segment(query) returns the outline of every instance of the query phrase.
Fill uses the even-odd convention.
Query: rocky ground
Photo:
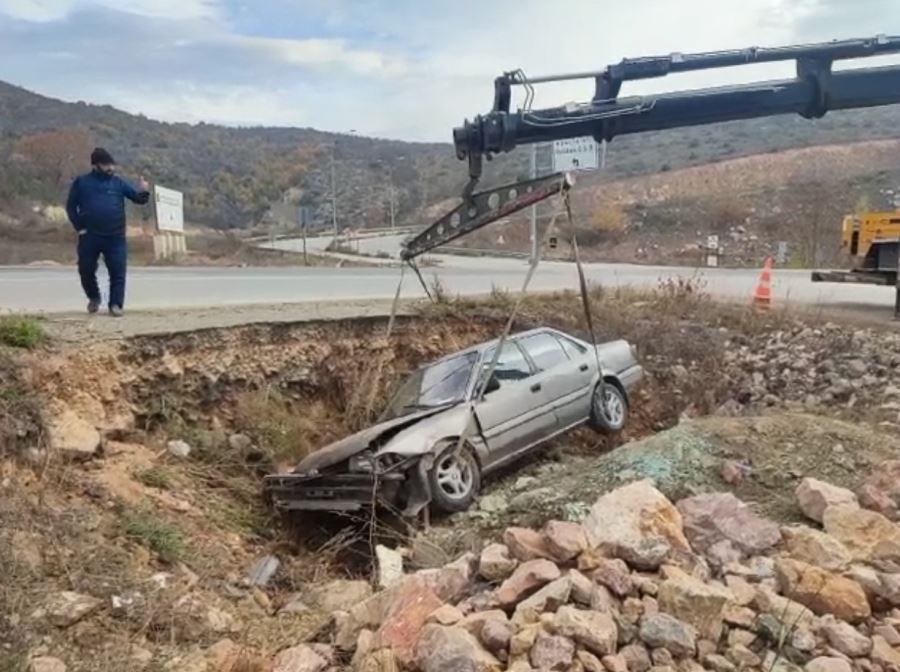
[[[320,644],[303,644],[281,652],[274,662],[274,670],[323,672],[351,655],[353,669],[371,671],[413,669],[434,672],[465,670],[533,670],[633,672],[767,670],[821,672],[900,670],[900,572],[900,527],[896,526],[899,462],[883,463],[856,493],[809,477],[795,489],[796,506],[807,517],[807,524],[779,526],[727,492],[700,494],[672,503],[647,480],[636,480],[599,497],[581,523],[550,520],[540,530],[518,527],[506,529],[502,543],[491,543],[440,568],[404,574],[386,562],[378,579],[385,589],[360,603],[357,588],[348,582],[334,583],[328,595],[348,598],[334,612]]]
[[[790,550],[812,533],[779,530],[809,515],[794,493],[812,477],[856,492],[863,506],[896,519],[895,466],[877,467],[897,454],[896,368],[900,365],[900,337],[875,330],[798,322],[782,314],[757,315],[713,305],[689,287],[663,287],[655,295],[596,294],[594,300],[600,338],[626,337],[637,345],[649,378],[634,400],[626,434],[609,443],[584,430],[488,483],[477,507],[410,538],[393,527],[315,526],[306,518],[289,527],[271,516],[259,497],[259,476],[366,423],[399,375],[425,360],[492,336],[508,316],[509,300],[499,294],[491,302],[448,302],[400,319],[390,343],[380,337],[385,319],[265,324],[67,345],[58,338],[31,352],[0,351],[0,643],[0,670],[304,671],[356,668],[478,669],[528,664],[536,669],[641,670],[645,665],[731,672],[733,667],[759,670],[773,651],[780,666],[849,655],[853,669],[887,669],[890,646],[893,523],[870,517],[825,524],[825,532],[850,549],[846,564],[831,558],[822,570],[864,586],[871,614],[847,619],[871,645],[852,656],[822,635],[825,620],[805,621],[801,645],[777,646],[756,622],[772,609],[758,591],[781,591],[770,599],[797,612],[787,598],[822,616],[803,579],[811,571],[786,561],[816,564],[816,554]],[[519,327],[545,323],[582,333],[576,296],[526,301]],[[664,599],[668,582],[688,582],[700,578],[723,605],[721,639],[715,639],[716,616],[697,617],[678,592]],[[644,514],[648,500],[663,506],[669,550],[645,529],[657,519]],[[601,536],[607,527],[632,539],[628,521],[644,521],[637,551]],[[706,570],[736,595],[735,575],[755,584],[734,601],[707,580]],[[597,497],[621,487],[635,488],[601,500],[617,508],[633,498],[634,511],[598,509]],[[728,532],[691,531],[719,518],[734,521]],[[862,557],[854,530],[870,539],[877,561]],[[746,541],[750,520],[768,545]],[[821,547],[843,559],[833,542],[813,535]],[[837,662],[818,661],[809,672],[829,672]],[[380,561],[383,576],[369,576],[372,555]],[[649,478],[658,490],[630,485]]]

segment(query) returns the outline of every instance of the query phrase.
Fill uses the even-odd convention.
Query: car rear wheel
[[[604,433],[615,433],[621,431],[626,423],[628,412],[628,404],[624,394],[615,384],[607,382],[597,385],[592,396],[591,405],[591,415],[589,421],[590,426],[597,431]]]
[[[479,465],[471,449],[465,445],[458,450],[455,441],[440,454],[429,473],[433,509],[442,513],[452,513],[464,511],[471,505],[480,490],[481,478]]]

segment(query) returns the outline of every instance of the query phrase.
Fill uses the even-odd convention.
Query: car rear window
[[[500,381],[509,380],[519,380],[529,377],[532,373],[530,365],[519,347],[513,342],[506,342],[497,363],[494,373],[495,377]],[[483,362],[488,365],[492,360],[496,348],[492,347],[485,352]]]
[[[560,343],[552,334],[541,333],[522,338],[519,341],[539,369],[545,371],[567,361],[568,357]]]

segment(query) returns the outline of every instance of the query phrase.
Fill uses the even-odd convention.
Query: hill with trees
[[[307,128],[235,128],[204,124],[164,123],[104,106],[55,100],[0,82],[0,213],[13,214],[33,211],[36,204],[61,204],[71,177],[84,170],[91,147],[102,144],[113,152],[128,175],[145,174],[151,181],[184,191],[187,221],[222,230],[248,229],[265,225],[267,212],[290,212],[296,205],[310,208],[313,229],[331,227],[331,158],[336,176],[338,226],[357,228],[384,226],[388,223],[392,183],[398,223],[424,224],[428,207],[458,196],[466,180],[465,164],[457,160],[450,144],[414,143],[327,133]],[[608,181],[651,175],[743,157],[791,149],[900,137],[900,107],[832,113],[822,120],[810,121],[791,116],[722,124],[615,139],[609,148],[607,172],[582,178],[589,188]],[[521,149],[488,163],[485,183],[497,183],[528,174],[528,150]],[[473,115],[481,110],[461,110],[460,118]]]

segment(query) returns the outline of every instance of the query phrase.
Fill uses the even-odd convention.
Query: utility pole
[[[395,210],[394,193],[393,174],[393,170],[391,166],[388,166],[389,176],[389,198],[390,220],[390,227],[392,231],[395,227]]]
[[[537,204],[531,206],[530,213],[530,226],[531,246],[530,259],[532,264],[537,263],[539,248],[537,226]],[[537,177],[537,144],[531,144],[530,149],[530,177],[533,179]]]
[[[334,245],[337,246],[338,236],[337,212],[336,205],[337,200],[336,195],[335,161],[335,157],[336,139],[331,152],[331,188],[332,214],[334,238]]]

